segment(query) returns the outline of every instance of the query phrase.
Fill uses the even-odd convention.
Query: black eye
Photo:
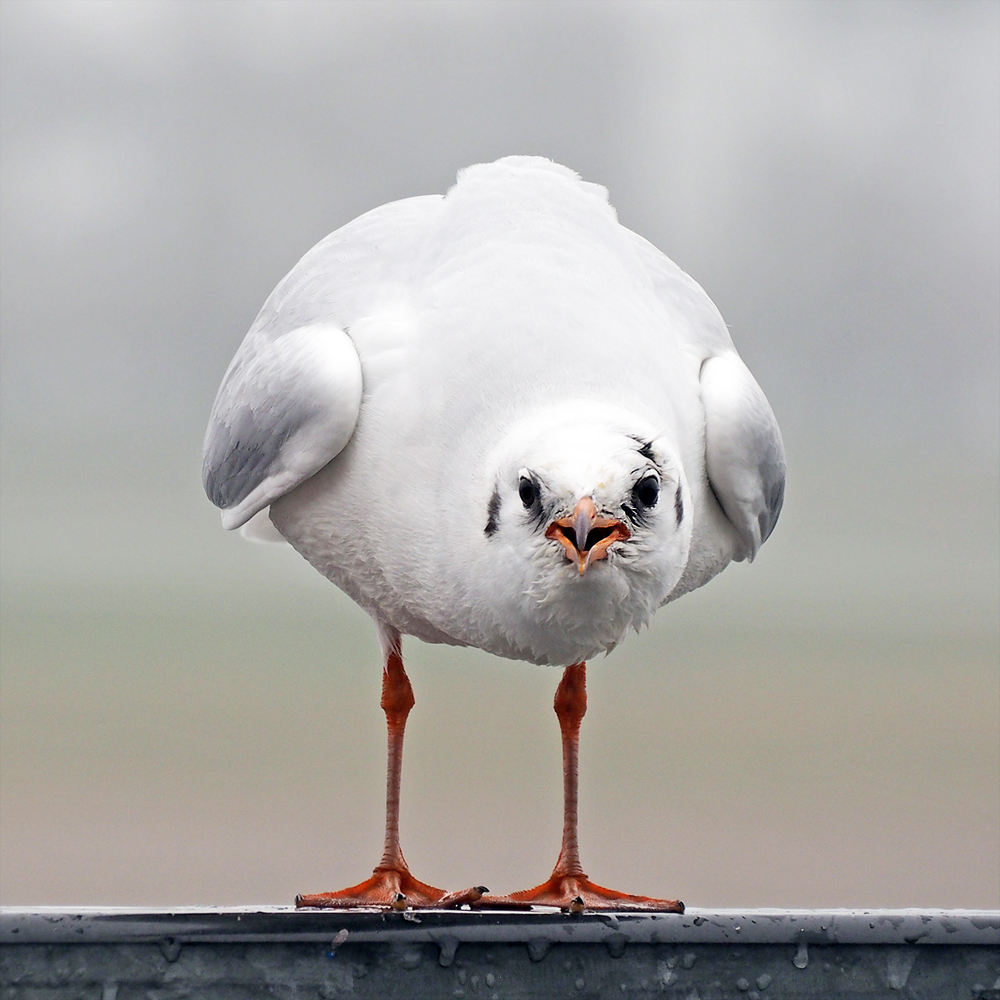
[[[539,495],[537,485],[527,476],[520,477],[518,490],[521,501],[526,509],[532,508],[538,500]]]
[[[658,501],[659,493],[659,483],[657,478],[653,475],[647,475],[634,486],[632,493],[633,497],[637,504],[647,508],[654,507]]]

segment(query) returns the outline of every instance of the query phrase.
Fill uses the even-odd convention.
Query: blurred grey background
[[[582,750],[582,850],[597,882],[708,906],[1000,906],[1000,684],[998,676],[998,123],[1000,7],[995,3],[70,2],[3,2],[2,15],[2,735],[0,869],[4,904],[154,904],[275,902],[360,881],[380,856],[384,789],[384,731],[376,634],[363,614],[287,548],[254,546],[224,531],[200,488],[200,438],[223,369],[271,288],[314,242],[363,211],[397,197],[447,190],[460,166],[512,153],[544,154],[607,186],[622,221],[657,244],[708,289],[785,431],[790,473],[782,522],[752,568],[741,565],[659,615],[653,628],[592,667]],[[501,892],[536,884],[551,870],[561,827],[559,739],[551,704],[557,671],[409,641],[406,650],[418,701],[408,728],[402,815],[403,847],[417,877],[454,889],[480,881]]]

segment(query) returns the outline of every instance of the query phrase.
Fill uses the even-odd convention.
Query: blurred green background
[[[461,166],[515,152],[548,155],[609,188],[622,222],[653,241],[700,281],[719,306],[784,428],[790,473],[782,522],[752,568],[741,565],[659,614],[652,629],[592,666],[582,749],[582,852],[597,882],[704,906],[1000,906],[1000,517],[998,513],[998,196],[1000,7],[995,3],[567,3],[5,2],[2,6],[2,673],[0,677],[0,898],[6,904],[275,904],[361,880],[381,853],[385,755],[378,646],[368,618],[286,547],[255,546],[223,531],[199,484],[201,434],[223,369],[273,285],[315,241],[368,208],[405,195],[445,191]],[[407,730],[402,845],[417,877],[452,889],[480,882],[502,892],[540,882],[554,863],[561,826],[559,735],[551,704],[557,671],[409,641],[405,648],[418,702]]]

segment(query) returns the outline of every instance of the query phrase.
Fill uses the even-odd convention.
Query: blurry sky
[[[772,404],[785,436],[790,471],[785,513],[762,555],[660,613],[652,629],[593,666],[582,750],[583,862],[597,882],[703,905],[1000,906],[1000,704],[998,632],[1000,6],[994,3],[199,2],[5,2],[0,5],[2,184],[2,673],[0,677],[0,897],[4,903],[271,903],[361,880],[380,854],[384,757],[377,643],[367,618],[288,549],[253,546],[223,531],[199,484],[201,436],[219,378],[267,293],[313,242],[367,209],[399,197],[446,190],[460,167],[511,153],[545,154],[608,187],[622,222],[656,243],[707,288]],[[402,844],[417,877],[451,888],[482,882],[501,892],[540,882],[555,860],[561,823],[558,729],[550,708],[557,672],[411,641],[406,648],[418,702],[407,733]]]

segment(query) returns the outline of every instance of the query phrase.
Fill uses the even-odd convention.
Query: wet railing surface
[[[3,1000],[77,997],[98,1000],[187,997],[254,998],[511,998],[616,997],[665,995],[702,1000],[727,997],[913,997],[1000,1000],[1000,911],[916,910],[743,911],[690,909],[685,915],[482,911],[300,911],[276,907],[171,909],[8,908],[0,911],[0,979]]]

